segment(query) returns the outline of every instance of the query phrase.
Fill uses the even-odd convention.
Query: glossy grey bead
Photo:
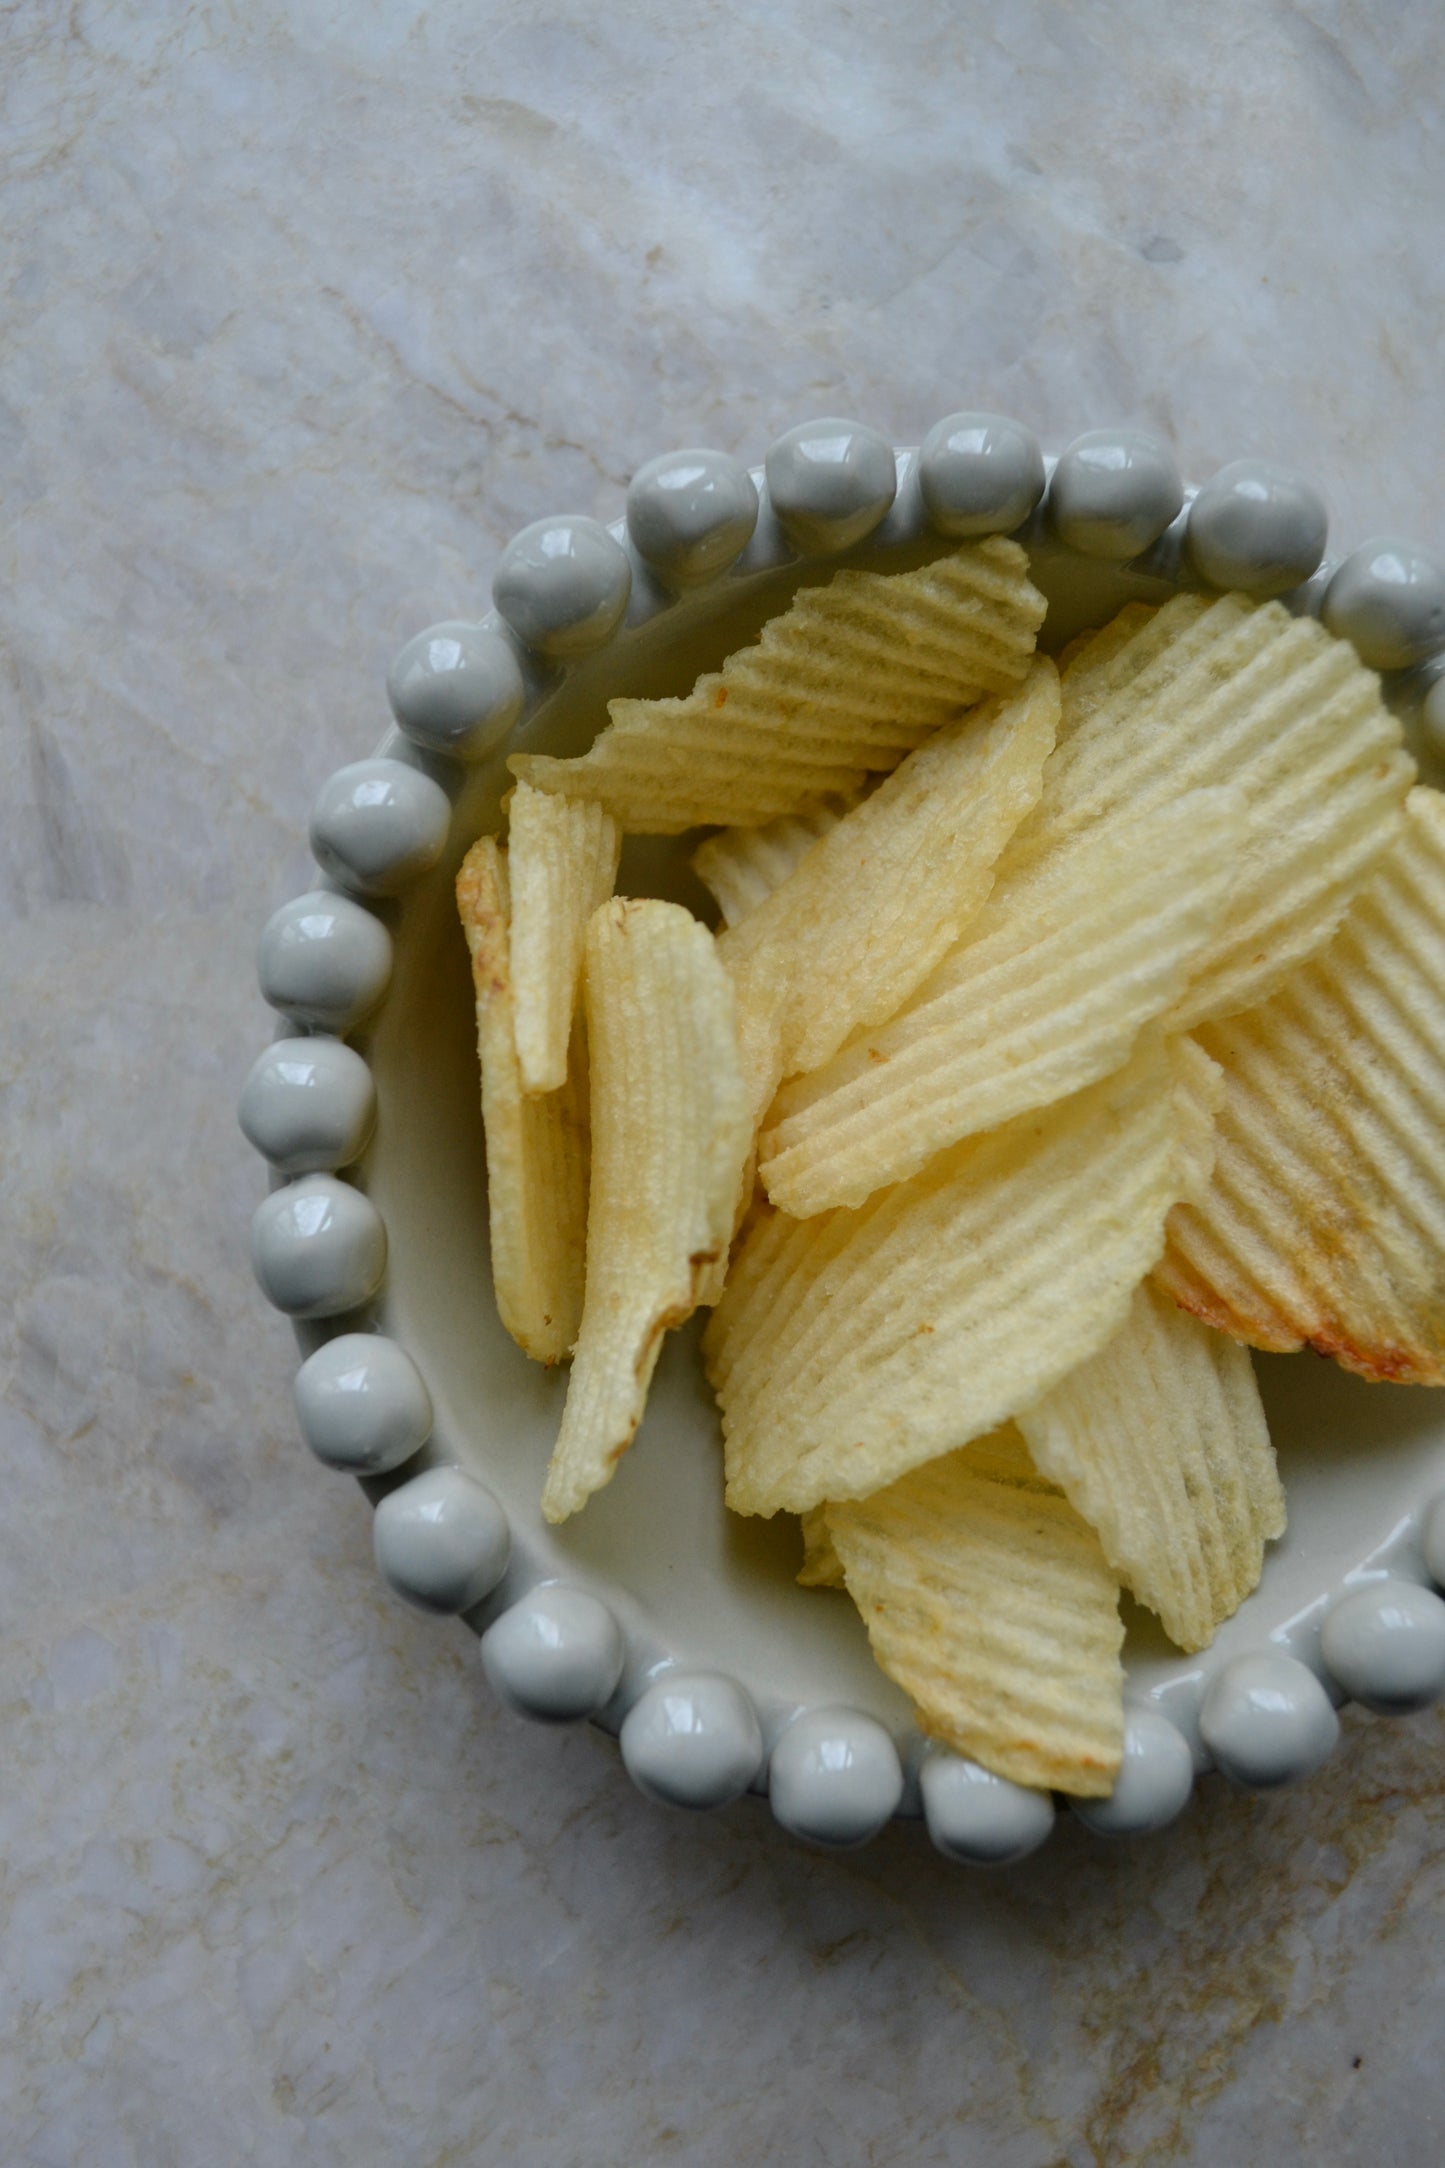
[[[399,651],[387,676],[388,696],[397,724],[413,741],[437,753],[465,761],[476,761],[493,752],[506,737],[522,713],[525,691],[520,666],[506,638],[493,628],[448,620],[418,633]]]
[[[920,450],[920,487],[930,523],[937,532],[954,539],[1012,532],[1027,519],[1042,495],[1045,482],[1044,458],[1038,440],[1017,421],[982,412],[953,414],[934,426]]]
[[[640,469],[629,486],[626,503],[627,530],[638,553],[666,586],[681,588],[704,582],[720,574],[735,561],[753,535],[758,515],[758,494],[748,471],[726,453],[705,449],[689,449],[656,457]]]
[[[717,1673],[671,1672],[651,1682],[628,1713],[621,1728],[620,1743],[624,1763],[638,1788],[657,1801],[700,1811],[721,1806],[746,1792],[760,1768],[764,1752],[761,1731],[749,1697],[735,1681]]]
[[[258,949],[258,977],[262,994],[270,1004],[303,1024],[330,1031],[347,1032],[374,1008],[386,989],[392,969],[392,941],[388,930],[370,911],[351,899],[314,889],[280,907],[263,928]]]
[[[896,1750],[888,1731],[872,1717],[854,1709],[821,1707],[806,1710],[789,1725],[775,1745],[769,1763],[769,1793],[775,1817],[790,1833],[826,1847],[849,1848],[866,1842],[893,1816],[902,1795],[903,1775]]]
[[[395,1342],[379,1334],[342,1334],[320,1347],[302,1364],[294,1383],[294,1398],[303,1435],[312,1452],[327,1466],[358,1476],[378,1476],[401,1466],[421,1448],[432,1431],[433,1413],[429,1393],[414,1363]]]
[[[336,1038],[314,1037],[277,1040],[256,1060],[243,1088],[237,1112],[241,1127],[251,1144],[283,1173],[296,1174],[334,1169],[350,1164],[363,1152],[374,1126],[376,1099],[372,1075],[362,1058]]]
[[[418,1608],[439,1615],[456,1614],[481,1601],[502,1580],[510,1556],[510,1529],[504,1510],[488,1488],[454,1465],[429,1469],[388,1494],[377,1507],[373,1525],[374,1551],[379,1571],[395,1591]]]
[[[1433,1591],[1408,1583],[1389,1581],[1364,1586],[1341,1597],[1329,1610],[1322,1627],[1321,1652],[1330,1673],[1345,1692],[1377,1714],[1404,1714],[1430,1705],[1445,1688],[1445,1603]]]
[[[839,418],[823,418],[797,427],[777,440],[766,454],[765,469],[770,505],[790,541],[806,556],[838,553],[861,541],[875,529],[893,504],[897,479],[894,449],[884,436],[865,425]]]
[[[613,1696],[621,1676],[625,1652],[619,1625],[605,1604],[584,1590],[554,1584],[539,1586],[495,1621],[482,1636],[480,1658],[497,1695],[519,1713],[548,1722],[572,1722],[595,1714]]]
[[[1122,1764],[1111,1796],[1101,1799],[1074,1798],[1070,1803],[1076,1817],[1099,1835],[1125,1837],[1152,1833],[1165,1827],[1178,1816],[1192,1793],[1194,1778],[1193,1757],[1187,1741],[1163,1715],[1151,1709],[1127,1709]]]
[[[1233,1781],[1252,1789],[1268,1789],[1299,1780],[1323,1763],[1339,1737],[1339,1721],[1322,1684],[1303,1664],[1282,1654],[1261,1652],[1235,1658],[1212,1677],[1200,1710],[1200,1735],[1219,1768]]]
[[[1141,554],[1169,527],[1183,504],[1183,486],[1176,462],[1165,444],[1145,432],[1125,428],[1089,432],[1075,439],[1058,461],[1049,489],[1049,511],[1056,534],[1066,546],[1084,555],[1121,560]]]
[[[1332,578],[1323,604],[1323,621],[1329,631],[1352,642],[1364,663],[1374,670],[1387,671],[1412,667],[1445,646],[1445,568],[1439,559],[1407,542],[1386,537],[1369,541],[1346,559]]]
[[[1215,589],[1274,597],[1298,587],[1312,575],[1323,558],[1328,530],[1328,512],[1318,493],[1290,469],[1263,460],[1240,460],[1221,469],[1200,489],[1190,508],[1187,525],[1187,550],[1197,573]]]
[[[375,758],[343,766],[326,781],[313,804],[310,827],[310,848],[323,869],[349,888],[372,896],[394,896],[436,864],[445,846],[450,820],[450,805],[445,792],[430,777],[398,760]]]
[[[383,1279],[386,1255],[385,1229],[375,1208],[360,1191],[328,1174],[307,1175],[268,1196],[253,1215],[251,1238],[252,1264],[265,1297],[288,1316],[311,1319],[340,1315],[368,1300]]]
[[[966,1865],[1003,1866],[1028,1856],[1042,1845],[1054,1827],[1055,1809],[1051,1795],[1001,1778],[969,1759],[943,1751],[932,1751],[921,1765],[920,1784],[925,1820],[934,1846],[947,1858]]]
[[[580,515],[551,517],[534,522],[517,535],[502,554],[493,583],[493,598],[499,612],[526,646],[552,661],[567,661],[587,654],[607,641],[625,614],[631,589],[631,568],[624,547],[597,521]]]

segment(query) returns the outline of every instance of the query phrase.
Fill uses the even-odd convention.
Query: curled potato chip
[[[1189,972],[1217,931],[1227,900],[1243,804],[1236,792],[1212,789],[1072,839],[1020,876],[998,884],[966,933],[907,1004],[884,1025],[856,1036],[831,1061],[781,1088],[760,1143],[760,1175],[774,1203],[797,1217],[863,1202],[877,1187],[913,1176],[939,1150],[1081,1089],[1122,1065],[1142,1027],[1177,1001]]]
[[[890,1017],[956,940],[988,895],[995,860],[1037,795],[1058,719],[1058,679],[1051,661],[1039,657],[1021,688],[942,728],[868,797],[815,841],[780,886],[719,939],[718,950],[737,991],[739,1038],[754,1120],[761,1118],[781,1078],[827,1060],[857,1026]]]
[[[752,1141],[739,1065],[732,989],[709,932],[680,907],[660,901],[615,899],[594,913],[586,932],[584,987],[591,1076],[592,1169],[587,1224],[585,1297],[565,1409],[543,1492],[543,1516],[552,1523],[564,1520],[610,1479],[641,1418],[664,1333],[693,1313],[701,1279],[730,1239],[740,1173]]]
[[[1178,1309],[1159,1289],[1146,1282],[1134,1295],[1127,1321],[1109,1343],[1016,1419],[1036,1464],[1099,1535],[1108,1564],[1137,1598],[1156,1612],[1172,1640],[1185,1651],[1201,1650],[1261,1579],[1265,1542],[1283,1533],[1286,1509],[1257,1384],[1246,1350]]]
[[[481,1096],[486,1143],[492,1272],[498,1312],[507,1330],[528,1355],[550,1365],[569,1355],[582,1313],[588,1186],[587,1075],[585,1045],[574,1045],[570,1071],[561,1089],[540,1097],[524,1091],[514,1038],[514,994],[511,970],[507,857],[493,837],[482,837],[468,853],[458,873],[456,891],[459,912],[471,955],[481,1069]]]
[[[511,893],[511,961],[516,1049],[524,1088],[531,1093],[560,1089],[567,1075],[567,1050],[577,996],[586,926],[594,910],[612,893],[622,840],[614,820],[598,806],[546,795],[520,782],[510,795],[508,856]]]
[[[704,842],[692,856],[693,868],[718,902],[725,926],[732,927],[773,892],[793,872],[814,843],[834,826],[857,800],[853,796],[834,795],[757,828],[725,828]]]
[[[509,764],[514,774],[548,792],[596,800],[629,832],[677,833],[696,825],[761,825],[832,792],[855,793],[870,772],[885,772],[961,709],[1021,681],[1029,665],[1046,604],[1027,576],[1027,560],[1017,544],[992,536],[907,574],[838,573],[825,585],[801,589],[788,610],[767,623],[756,645],[736,653],[684,698],[611,701],[609,726],[578,760],[519,754]]]
[[[1162,1252],[1168,1209],[1207,1178],[1210,1109],[1221,1085],[1211,1064],[1189,1040],[1165,1040],[1151,1026],[1125,1068],[1067,1100],[953,1147],[909,1181],[876,1193],[864,1207],[797,1220],[761,1213],[735,1253],[730,1280],[704,1338],[704,1353],[724,1418],[728,1503],[741,1512],[763,1514],[862,1497],[1025,1408],[1103,1345],[1124,1322],[1134,1289]]]
[[[801,1516],[801,1529],[804,1546],[803,1563],[796,1578],[799,1585],[806,1587],[842,1588],[844,1584],[843,1570],[828,1526],[826,1508],[820,1505]]]
[[[1159,1281],[1183,1308],[1253,1346],[1287,1352],[1308,1345],[1368,1379],[1445,1385],[1445,798],[1419,788],[1408,799],[1404,833],[1352,909],[1332,944],[1259,1009],[1200,1030],[1198,1039],[1220,1066],[1225,1089],[1217,1126],[1217,1163],[1206,1195],[1172,1213]]]
[[[827,1507],[827,1521],[848,1588],[866,1625],[876,1660],[913,1700],[920,1729],[1001,1776],[1021,1784],[1091,1797],[1110,1794],[1121,1763],[1123,1739],[1122,1627],[1117,1585],[1096,1536],[1057,1488],[1038,1473],[1017,1430],[1010,1426],[930,1462],[866,1500]]]
[[[1377,679],[1361,666],[1351,645],[1276,604],[1180,595],[1141,623],[1136,610],[1075,650],[1063,676],[1063,718],[1038,805],[1015,838],[998,873],[1006,880],[1097,822],[1136,816],[1199,788],[1228,784],[1244,793],[1248,822],[1233,855],[1234,886],[1219,934],[1172,1014],[1178,1030],[1256,1004],[1334,932],[1350,901],[1399,831],[1403,799],[1413,777],[1398,723],[1382,703]]]

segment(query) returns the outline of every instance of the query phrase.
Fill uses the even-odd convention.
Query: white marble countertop
[[[1295,461],[1327,491],[1342,544],[1382,529],[1445,543],[1442,18],[1432,0],[1099,5],[735,0],[725,8],[555,0],[260,0],[249,8],[22,3],[7,14],[0,105],[0,797],[3,1410],[0,2157],[19,2168],[281,2168],[667,2162],[1110,2164],[1424,2161],[1439,2148],[1443,1719],[1346,1719],[1346,1746],[1307,1788],[1253,1800],[1208,1783],[1169,1836],[1112,1850],[1066,1826],[1030,1867],[995,1879],[949,1870],[911,1826],[846,1859],[801,1852],[753,1801],[698,1822],[645,1804],[596,1734],[529,1729],[488,1698],[467,1633],[414,1618],[377,1585],[363,1498],[305,1456],[289,1408],[292,1343],[251,1285],[243,1238],[263,1177],[234,1126],[236,1088],[270,1027],[251,978],[255,929],[306,878],[305,813],[319,780],[380,735],[387,658],[429,620],[480,614],[501,542],[541,511],[616,512],[632,468],[672,443],[708,441],[757,459],[776,430],[816,412],[854,413],[909,441],[959,405],[1013,410],[1056,447],[1083,426],[1132,419],[1167,431],[1194,477],[1246,452]]]

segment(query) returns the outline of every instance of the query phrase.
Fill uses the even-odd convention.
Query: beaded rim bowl
[[[267,1299],[294,1319],[304,1358],[294,1389],[303,1434],[322,1462],[360,1477],[375,1505],[375,1557],[388,1583],[415,1606],[471,1625],[492,1687],[511,1708],[540,1721],[594,1720],[616,1736],[633,1781],[653,1799],[699,1809],[763,1791],[786,1829],[825,1846],[861,1844],[897,1812],[922,1816],[942,1853],[978,1865],[1019,1860],[1048,1837],[1056,1803],[924,1741],[844,1599],[797,1590],[791,1528],[727,1515],[694,1327],[675,1336],[657,1372],[645,1425],[614,1483],[560,1531],[543,1525],[537,1499],[566,1380],[527,1361],[504,1334],[491,1301],[469,981],[450,891],[464,848],[498,818],[509,749],[583,750],[614,695],[684,691],[808,584],[846,565],[902,570],[984,533],[1016,534],[1050,603],[1043,644],[1053,649],[1133,598],[1157,602],[1179,587],[1245,590],[1318,615],[1378,671],[1426,766],[1445,755],[1445,567],[1407,543],[1378,537],[1338,564],[1325,560],[1326,509],[1310,486],[1269,462],[1238,461],[1192,492],[1163,444],[1135,430],[1091,431],[1050,461],[1027,430],[997,415],[956,414],[907,451],[862,424],[824,417],[781,436],[757,471],[708,449],[665,454],[634,477],[623,521],[543,518],[513,539],[496,570],[493,614],[420,632],[398,655],[387,684],[396,725],[377,752],[332,775],[315,800],[310,838],[323,878],[271,917],[260,939],[260,988],[284,1020],[242,1092],[241,1126],[274,1170],[252,1230],[253,1265]],[[1200,1657],[1176,1655],[1142,1612],[1128,1611],[1125,1762],[1111,1798],[1071,1806],[1099,1834],[1135,1835],[1172,1822],[1206,1769],[1256,1789],[1301,1779],[1331,1752],[1344,1699],[1390,1714],[1426,1706],[1445,1682],[1445,1433],[1429,1394],[1363,1384],[1307,1357],[1258,1359],[1292,1512],[1260,1587]],[[706,906],[676,839],[630,839],[618,885]]]

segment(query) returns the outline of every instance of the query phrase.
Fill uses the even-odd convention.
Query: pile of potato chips
[[[664,1332],[712,1305],[703,1351],[723,1417],[727,1503],[739,1513],[802,1516],[805,1586],[844,1586],[925,1731],[1006,1778],[1081,1795],[1108,1795],[1123,1751],[1120,1587],[1151,1608],[1182,1650],[1199,1650],[1256,1584],[1285,1505],[1247,1347],[1321,1350],[1369,1379],[1445,1382],[1445,799],[1419,787],[1376,679],[1314,621],[1237,596],[1131,607],[1052,661],[1036,649],[1046,609],[1018,545],[995,537],[904,575],[845,573],[809,590],[685,698],[612,701],[610,724],[582,758],[514,757],[507,846],[484,836],[457,880],[477,999],[496,1302],[526,1353],[573,1366],[542,1510],[560,1522],[609,1480],[639,1425]],[[713,828],[692,861],[722,910],[717,936],[677,904],[612,895],[622,835]]]

